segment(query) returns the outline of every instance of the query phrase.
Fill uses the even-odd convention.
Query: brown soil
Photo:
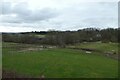
[[[30,78],[30,76],[28,76],[16,73],[17,72],[13,71],[2,70],[2,78]]]
[[[21,50],[18,52],[30,51],[34,51],[43,50],[43,48],[26,48]]]
[[[44,75],[42,75],[39,77],[33,77],[29,75],[18,74],[17,72],[13,71],[9,71],[4,69],[3,71],[2,69],[2,80],[10,79],[15,80],[20,80],[18,79],[23,80],[35,80],[33,79],[44,80],[45,79]]]

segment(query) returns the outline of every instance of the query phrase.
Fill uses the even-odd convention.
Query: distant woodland
[[[35,44],[50,45],[54,45],[58,46],[65,47],[65,45],[74,44],[85,42],[95,42],[100,41],[105,43],[108,42],[118,42],[118,38],[119,38],[118,36],[120,28],[114,28],[116,29],[112,28],[103,29],[91,28],[84,28],[86,29],[82,29],[75,31],[57,31],[53,30],[45,31],[39,31],[41,32],[37,31],[30,32],[18,33],[2,33],[2,41],[7,42],[25,43],[30,44]]]

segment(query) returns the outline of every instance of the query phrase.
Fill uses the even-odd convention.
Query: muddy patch
[[[38,51],[51,49],[56,48],[56,46],[39,46],[35,47],[30,47],[24,48],[19,50],[19,52],[32,51]]]
[[[40,48],[25,48],[19,51],[20,52],[31,51],[35,51],[44,50],[46,49]]]
[[[37,78],[42,79],[46,77],[43,75],[37,76],[37,77],[29,75],[21,74],[20,74],[15,71],[9,71],[4,69],[3,71],[2,69],[2,79],[9,78],[30,78],[28,79],[33,78]]]
[[[2,77],[2,70],[0,68],[0,80]]]
[[[2,78],[31,78],[33,77],[26,75],[16,73],[18,72],[12,71],[2,70]]]

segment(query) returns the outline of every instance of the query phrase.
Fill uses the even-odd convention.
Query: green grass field
[[[88,43],[84,43],[76,44],[75,47],[80,48],[86,48],[99,50],[103,52],[107,52],[107,51],[111,52],[113,49],[117,54],[118,52],[118,43],[106,43],[94,42],[90,42]]]
[[[93,54],[85,54],[85,52],[84,51],[69,49],[63,49],[59,48],[42,50],[32,51],[23,51],[19,52],[24,48],[29,47],[35,47],[35,45],[30,45],[11,43],[3,43],[3,69],[8,70],[8,71],[11,70],[15,71],[21,74],[29,75],[33,77],[40,77],[38,76],[43,75],[47,78],[107,78],[105,77],[113,78],[118,77],[118,61],[107,57]],[[114,46],[110,49],[116,49]],[[89,47],[93,47],[95,46],[91,46]],[[100,48],[104,49],[103,47]],[[98,46],[97,44],[96,47]]]
[[[34,36],[41,38],[43,38],[47,35],[36,35]]]

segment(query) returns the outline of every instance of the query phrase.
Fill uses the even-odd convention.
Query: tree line
[[[86,42],[94,42],[98,41],[105,42],[118,42],[118,38],[119,38],[118,36],[120,28],[114,28],[116,29],[112,28],[103,29],[93,28],[84,28],[86,29],[82,29],[75,31],[54,31],[56,30],[44,31],[39,32],[37,31],[33,32],[19,33],[2,33],[3,39],[1,39],[5,42],[9,42],[24,43],[36,44],[51,45],[56,45],[65,47],[64,46],[66,45],[79,43]],[[43,35],[46,37],[39,37],[35,35]]]

